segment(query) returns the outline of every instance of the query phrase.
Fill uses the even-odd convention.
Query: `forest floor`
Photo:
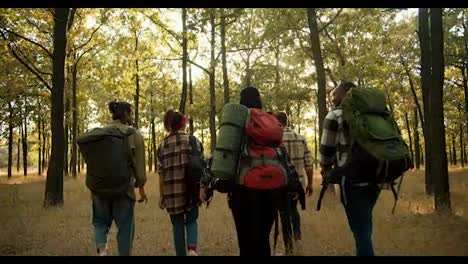
[[[91,219],[91,204],[89,191],[86,189],[82,175],[74,179],[67,176],[64,183],[65,204],[63,208],[44,210],[42,206],[45,184],[45,176],[30,175],[26,177],[17,175],[8,181],[4,171],[0,171],[0,255],[59,255],[63,256],[84,255],[95,255]],[[468,255],[468,169],[450,168],[450,186],[453,215],[441,215],[433,213],[433,199],[424,194],[424,171],[412,171],[405,175],[398,205],[395,214],[391,213],[393,202],[393,197],[390,191],[383,191],[374,211],[374,245],[376,255],[407,256]],[[320,256],[354,255],[354,244],[343,209],[337,198],[331,194],[326,195],[320,212],[315,211],[316,203],[320,187],[319,175],[314,176],[314,194],[307,202],[307,210],[300,211],[303,236],[302,242],[295,248],[295,255]],[[154,172],[148,174],[147,192],[150,200],[147,204],[136,204],[136,230],[133,255],[175,255],[172,240],[172,230],[169,215],[158,207],[157,178]],[[238,255],[237,241],[232,217],[223,194],[215,193],[214,199],[208,210],[203,207],[200,211],[199,226],[199,247],[202,255]],[[116,254],[116,229],[114,224],[110,231],[109,244],[110,254]],[[281,255],[284,249],[280,233],[279,242],[275,254]]]

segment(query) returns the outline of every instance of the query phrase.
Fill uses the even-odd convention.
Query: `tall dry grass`
[[[8,181],[3,173],[0,178],[0,255],[95,255],[91,219],[91,206],[90,195],[84,184],[84,177],[80,176],[76,179],[67,176],[64,185],[65,206],[61,209],[44,210],[42,206],[45,176],[31,176],[25,177],[17,175]],[[405,176],[396,213],[392,215],[393,198],[391,192],[386,191],[382,193],[375,209],[374,218],[374,246],[377,255],[468,255],[468,215],[465,210],[468,206],[468,170],[451,168],[450,181],[453,215],[439,215],[433,213],[433,200],[424,194],[424,176],[423,171],[410,172]],[[354,255],[354,243],[343,209],[337,198],[330,194],[326,195],[320,212],[315,211],[320,181],[318,175],[314,180],[315,193],[307,202],[307,210],[300,211],[302,225],[303,241],[295,247],[295,255],[319,256],[328,255]],[[148,174],[147,192],[149,196],[148,204],[136,204],[136,231],[133,255],[175,255],[172,239],[172,229],[168,214],[158,208],[157,177],[153,172]],[[199,247],[203,255],[238,255],[237,240],[232,217],[228,208],[225,195],[215,192],[215,197],[208,210],[203,207],[200,211],[199,226]],[[113,225],[109,238],[109,249],[112,254],[116,254],[116,229]],[[282,254],[283,250],[282,238],[280,234],[276,253]]]

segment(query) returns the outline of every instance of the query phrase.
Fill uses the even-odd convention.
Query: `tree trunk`
[[[443,16],[441,8],[431,8],[430,15],[431,47],[432,45],[432,81],[433,85],[429,93],[429,98],[431,109],[431,141],[431,166],[433,171],[435,207],[436,211],[451,211],[451,207],[448,172],[445,142],[445,128],[444,123],[443,100],[444,68],[443,23]]]
[[[71,165],[71,169],[72,175],[75,179],[77,175],[77,145],[76,140],[77,140],[78,118],[77,95],[77,72],[78,62],[75,62],[75,63],[72,68],[72,138],[71,142],[72,146]]]
[[[298,100],[297,105],[297,110],[298,126],[298,132],[300,135],[301,131],[301,116],[300,118],[301,110],[301,104],[300,100]]]
[[[42,122],[42,166],[43,172],[45,169],[47,164],[46,153],[46,140],[45,123],[46,119],[43,119]]]
[[[185,110],[187,94],[187,63],[188,59],[187,42],[187,27],[186,23],[187,19],[187,12],[186,8],[182,8],[182,24],[183,28],[182,35],[183,33],[182,42],[182,78],[183,76],[182,83],[182,91],[179,109],[180,112],[185,114]]]
[[[468,54],[466,54],[467,58],[467,61],[464,68],[462,68],[463,86],[464,92],[465,110],[465,119],[467,126],[468,124]]]
[[[77,161],[76,165],[77,169],[77,173],[81,173],[81,155],[77,150]],[[79,132],[81,131],[78,123],[77,130]],[[77,146],[76,144],[76,140],[75,142],[75,146]]]
[[[448,146],[449,154],[449,159],[450,165],[453,165],[454,161],[453,160],[453,154],[451,144],[447,144],[450,146]]]
[[[21,146],[21,142],[22,142],[20,138],[19,138],[17,142],[17,171],[19,174],[20,168],[20,162]],[[22,126],[20,123],[21,127],[20,130],[22,135]]]
[[[23,162],[23,172],[24,176],[27,176],[28,172],[28,132],[27,127],[28,129],[27,122],[27,106],[26,97],[24,97],[24,107],[25,107],[23,115],[23,124],[24,126],[22,138]]]
[[[423,99],[424,115],[427,119],[431,119],[431,109],[429,99],[429,94],[432,87],[431,78],[431,46],[429,32],[429,25],[428,8],[419,8],[419,29],[418,33],[419,37],[421,53],[421,69],[420,73],[421,75],[422,95]],[[432,163],[430,140],[434,137],[430,136],[432,131],[429,126],[430,122],[427,120],[421,120],[423,125],[425,156],[425,163],[426,167],[425,172],[425,188],[426,194],[433,195]]]
[[[135,76],[136,84],[136,88],[134,100],[135,102],[135,114],[134,127],[138,129],[139,127],[139,105],[140,93],[139,66],[138,52],[138,48],[139,40],[138,35],[135,31],[135,55],[137,56],[135,60],[136,72]]]
[[[151,133],[148,140],[149,140],[149,141],[147,145],[148,158],[147,163],[148,161],[148,168],[149,172],[151,172],[153,168],[152,157],[152,146],[151,141],[152,141],[151,137]],[[151,126],[150,129],[152,129]]]
[[[413,97],[414,102],[416,106],[423,129],[424,131],[424,120],[422,110],[419,101],[417,97],[416,91],[411,75],[410,71],[405,61],[401,58],[400,60],[405,70],[405,72],[408,78],[409,83]]]
[[[408,135],[410,151],[411,157],[411,162],[413,166],[414,164],[414,157],[413,146],[410,127],[408,116],[408,114],[409,113],[405,112],[405,118],[406,124]]]
[[[211,42],[210,40],[211,48],[211,53],[210,72],[209,76],[210,90],[210,132],[211,139],[210,143],[211,153],[213,153],[216,146],[216,128],[215,119],[216,115],[215,94],[215,57],[214,53],[215,45],[215,18],[212,9],[210,13],[211,35]]]
[[[65,85],[65,110],[64,123],[65,121],[64,136],[65,141],[64,150],[64,172],[67,177],[69,173],[68,161],[69,159],[68,153],[69,151],[69,132],[70,114],[69,116],[70,110],[69,89],[68,85]]]
[[[64,110],[63,97],[65,81],[64,71],[65,67],[65,60],[67,37],[66,33],[69,8],[55,8],[54,31],[54,47],[52,63],[53,67],[51,105],[51,125],[52,139],[51,154],[46,183],[44,203],[44,207],[57,206],[63,206],[64,202],[63,194],[64,148],[64,131],[63,118]]]
[[[420,145],[419,135],[418,124],[418,110],[415,106],[413,113],[414,111],[414,127],[413,131],[414,135],[414,140],[415,160],[415,165],[416,169],[420,169],[421,162]]]
[[[155,127],[154,117],[151,121],[151,139],[153,155],[152,156],[153,160],[150,162],[153,162],[154,166],[154,170],[157,171],[157,151]]]
[[[457,166],[457,158],[458,160],[457,156],[456,145],[455,135],[453,132],[452,137],[452,141],[451,145],[452,147],[453,161],[453,165]]]
[[[13,110],[14,112],[11,102],[12,101],[8,101],[9,116],[8,129],[9,133],[8,140],[8,172],[7,177],[10,178],[12,177],[12,169],[13,163],[12,165],[13,159],[13,131],[14,127],[13,122]]]
[[[317,95],[318,105],[319,127],[319,139],[321,139],[323,128],[323,124],[325,117],[327,113],[326,102],[326,78],[320,44],[320,40],[316,17],[316,12],[315,8],[307,8],[308,21],[308,25],[310,30],[310,38],[312,53],[317,74],[317,82],[318,90]]]
[[[193,112],[193,89],[192,78],[192,74],[191,67],[189,67],[189,103],[192,110]],[[189,118],[189,127],[190,135],[193,135],[194,133],[193,115],[193,113],[192,112]]]
[[[42,152],[41,154],[41,118],[39,113],[37,121],[38,140],[38,175],[42,175],[41,156]]]
[[[464,168],[465,164],[464,150],[463,133],[463,126],[464,125],[460,124],[459,138],[460,146],[460,153],[461,157],[460,160],[462,168]]]
[[[224,102],[225,104],[229,103],[230,99],[229,88],[229,82],[227,69],[226,52],[226,19],[223,8],[221,8],[221,22],[220,26],[221,32],[221,48],[222,66],[223,78],[224,98]]]

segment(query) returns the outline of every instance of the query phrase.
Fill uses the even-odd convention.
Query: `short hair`
[[[275,115],[276,117],[283,127],[286,127],[288,124],[288,117],[286,113],[284,112],[277,112]]]

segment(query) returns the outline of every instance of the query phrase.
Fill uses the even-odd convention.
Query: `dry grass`
[[[82,176],[77,179],[66,178],[64,187],[65,205],[63,209],[44,210],[42,206],[44,187],[44,177],[36,176],[15,176],[8,181],[3,173],[0,177],[0,255],[94,255],[94,246],[92,233],[90,196]],[[390,192],[383,192],[374,211],[374,238],[376,255],[468,255],[468,216],[465,212],[468,204],[468,170],[452,168],[450,178],[452,197],[453,216],[433,215],[433,201],[424,194],[423,171],[409,172],[405,177],[399,202],[396,213],[392,215],[393,198]],[[324,199],[321,212],[314,211],[319,190],[319,180],[315,179],[315,193],[308,202],[306,211],[300,211],[303,231],[303,241],[296,249],[296,255],[354,255],[354,244],[343,209],[337,198],[329,194]],[[134,255],[175,255],[172,243],[172,230],[168,214],[157,207],[157,183],[156,176],[150,172],[147,189],[149,200],[148,204],[136,204],[136,234],[134,248]],[[199,246],[203,255],[238,255],[237,242],[233,221],[227,206],[225,195],[217,193],[209,209],[201,209],[199,221]],[[113,226],[109,238],[109,246],[112,253],[116,253],[115,226]],[[283,252],[282,238],[280,234],[277,252]]]

